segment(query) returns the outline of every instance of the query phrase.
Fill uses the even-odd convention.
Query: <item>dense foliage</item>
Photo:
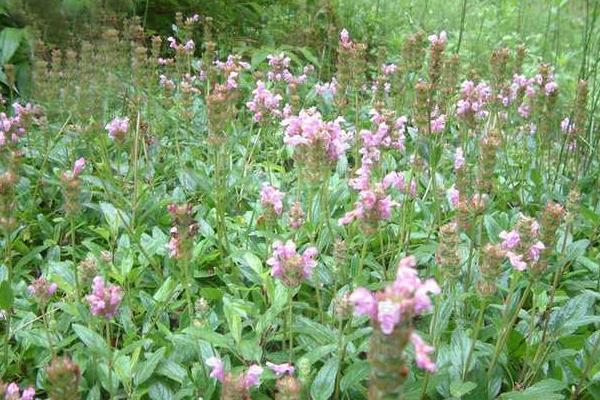
[[[394,1],[281,2],[266,16],[267,2],[243,3],[199,16],[182,3],[168,35],[143,24],[161,16],[163,2],[130,2],[130,18],[106,17],[112,6],[74,1],[89,17],[90,28],[61,48],[43,41],[44,30],[7,27],[0,34],[1,79],[7,89],[0,116],[0,227],[3,233],[0,272],[0,399],[189,399],[563,399],[600,399],[600,241],[600,173],[598,117],[600,44],[596,22],[600,7],[596,2],[566,2],[548,7],[546,36],[529,36],[539,22],[527,20],[544,8],[509,1],[503,6],[458,1],[445,17],[435,2],[406,2],[406,8],[394,8]],[[31,70],[31,97],[25,98],[11,59]],[[566,41],[547,38],[557,30],[554,21],[564,21]],[[249,8],[257,19],[243,28],[236,25]],[[519,26],[503,25],[502,16],[516,16]]]

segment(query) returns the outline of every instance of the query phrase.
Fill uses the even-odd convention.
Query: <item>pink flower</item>
[[[436,371],[436,366],[434,362],[430,359],[429,354],[434,351],[433,347],[427,345],[419,335],[415,333],[412,333],[410,339],[415,349],[415,353],[416,363],[419,368],[426,370],[432,373]]]
[[[574,124],[571,121],[569,117],[565,117],[561,122],[560,126],[563,133],[570,133],[574,132],[575,128]]]
[[[348,31],[344,28],[340,33],[340,45],[344,48],[348,48],[352,47],[352,42],[350,39]]]
[[[195,44],[193,40],[188,40],[184,46],[183,49],[186,53],[193,53],[193,52],[195,48]]]
[[[317,155],[322,154],[331,161],[337,161],[346,151],[349,147],[349,141],[351,136],[344,131],[341,126],[343,119],[339,118],[332,122],[323,121],[321,115],[315,108],[307,110],[301,110],[297,116],[291,116],[284,119],[281,124],[285,127],[285,132],[284,143],[296,148],[302,152],[309,152]]]
[[[122,299],[122,291],[120,287],[113,285],[106,287],[104,279],[100,276],[96,276],[93,280],[92,289],[92,293],[86,297],[93,315],[105,317],[107,319],[114,317],[117,313],[120,304]]]
[[[456,171],[460,169],[461,169],[464,164],[465,161],[463,151],[461,147],[457,147],[455,152],[454,163],[454,170]]]
[[[558,84],[554,81],[553,81],[546,83],[546,84],[544,88],[546,95],[548,96],[552,94],[558,89]]]
[[[263,368],[255,364],[250,366],[248,370],[244,376],[244,388],[248,389],[254,386],[258,386],[261,384],[259,379],[263,372]]]
[[[209,376],[212,378],[216,379],[220,382],[223,382],[225,374],[224,369],[224,365],[221,359],[220,359],[216,357],[211,357],[206,360],[206,365],[213,369],[212,370]]]
[[[534,261],[538,261],[541,253],[541,251],[545,249],[545,245],[540,241],[538,241],[530,247],[528,251],[528,255],[531,260]]]
[[[527,267],[527,265],[522,259],[523,256],[521,255],[516,254],[510,251],[506,251],[506,255],[509,259],[510,263],[516,270],[520,271],[524,271]]]
[[[57,283],[51,283],[44,278],[40,277],[32,282],[28,287],[28,290],[32,296],[33,296],[39,301],[43,302],[47,302],[52,295],[56,292],[57,288]]]
[[[114,119],[107,124],[105,128],[108,132],[108,134],[111,139],[122,140],[127,132],[129,128],[129,118],[126,117],[124,118],[115,117]]]
[[[371,292],[364,288],[360,287],[353,291],[349,298],[354,307],[354,311],[357,316],[366,315],[372,318],[375,318],[377,311],[377,302],[375,298]]]
[[[282,96],[280,95],[275,95],[265,87],[265,84],[260,80],[256,82],[256,89],[253,90],[253,99],[246,103],[247,108],[254,113],[253,121],[257,122],[261,121],[265,115],[269,115],[277,117],[281,117],[281,112],[279,109]]]
[[[270,210],[277,216],[281,215],[283,208],[283,203],[282,201],[285,195],[286,194],[278,190],[274,187],[264,182],[260,193],[261,199],[261,204],[263,208]]]
[[[384,301],[380,301],[377,305],[377,318],[381,330],[384,334],[388,335],[392,333],[395,326],[400,320],[401,316],[400,311],[400,306],[399,304],[389,300]]]
[[[295,369],[293,365],[289,363],[277,364],[272,363],[270,362],[266,362],[266,366],[270,369],[275,373],[277,377],[280,377],[286,374],[293,375]]]
[[[23,392],[21,398],[21,400],[33,400],[35,395],[35,389],[32,387],[27,387]]]
[[[439,45],[444,46],[447,42],[447,35],[445,31],[440,31],[439,35],[433,34],[428,37],[429,42],[432,46]]]
[[[85,158],[82,157],[75,161],[73,168],[72,173],[73,178],[74,177],[77,177],[82,171],[85,168],[86,162]]]
[[[17,384],[13,382],[14,383],[10,383],[6,389],[4,394],[6,399],[11,399],[11,397],[18,398],[20,395],[20,390]]]
[[[445,127],[446,121],[446,115],[441,115],[431,120],[431,132],[434,133],[438,133],[443,131]]]
[[[455,188],[454,184],[451,188],[449,188],[447,192],[450,203],[453,206],[455,206],[459,203],[460,199],[460,194],[459,190]]]
[[[317,83],[315,86],[315,90],[316,94],[321,96],[325,98],[328,97],[333,97],[336,95],[337,91],[337,81],[334,76],[331,81],[321,84]]]
[[[314,247],[308,247],[301,256],[297,251],[295,243],[289,239],[285,244],[280,241],[276,241],[273,245],[273,252],[271,257],[267,260],[267,264],[272,267],[271,276],[282,279],[287,286],[295,286],[301,283],[302,281],[311,277],[312,271],[317,264],[314,258],[317,254],[317,249]]]
[[[402,258],[399,264],[395,281],[382,291],[375,294],[363,288],[358,288],[350,295],[350,301],[353,305],[355,314],[369,316],[373,324],[379,328],[383,334],[390,335],[398,324],[432,309],[430,294],[440,294],[440,288],[433,279],[422,281],[419,277],[416,268],[416,259],[412,256]]]
[[[520,241],[520,237],[518,232],[515,230],[511,230],[510,232],[502,231],[499,236],[503,240],[502,245],[501,245],[504,250],[510,250],[514,248],[518,245]]]

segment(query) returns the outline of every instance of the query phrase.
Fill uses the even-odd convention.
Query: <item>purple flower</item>
[[[32,387],[27,387],[23,392],[21,398],[21,400],[33,400],[35,395],[35,389]]]
[[[449,188],[447,192],[450,203],[453,206],[455,206],[459,203],[460,199],[460,193],[458,189],[456,189],[454,185],[450,188]]]
[[[454,163],[454,170],[456,171],[462,168],[464,164],[465,161],[462,148],[458,147],[455,152]]]
[[[400,320],[400,306],[399,304],[389,300],[381,301],[377,304],[377,319],[379,323],[380,328],[383,333],[388,335],[392,333],[395,326]]]
[[[259,379],[263,372],[263,368],[255,364],[250,366],[248,370],[244,376],[244,388],[248,389],[254,386],[260,386],[260,379]]]
[[[294,373],[295,369],[293,365],[289,363],[277,364],[272,363],[270,362],[266,362],[266,366],[270,369],[275,373],[277,377],[280,377],[286,374],[292,375]]]
[[[343,119],[339,118],[334,121],[323,121],[321,115],[315,108],[305,110],[301,110],[297,116],[289,116],[282,121],[285,131],[284,143],[295,148],[298,147],[300,151],[318,155],[322,154],[331,161],[337,161],[346,151],[349,147],[349,141],[351,136],[344,131],[341,126]]]
[[[432,119],[430,124],[432,133],[438,133],[443,131],[445,127],[446,121],[446,115],[442,114]]]
[[[554,81],[553,81],[546,83],[546,85],[544,87],[545,92],[547,96],[551,95],[552,94],[558,89],[558,84]]]
[[[575,131],[575,127],[569,117],[567,117],[562,120],[560,125],[561,129],[562,132],[565,133],[569,134]]]
[[[108,132],[109,138],[116,140],[122,140],[127,132],[129,128],[129,118],[126,117],[124,118],[115,117],[114,119],[107,124],[105,128]]]
[[[283,203],[282,201],[285,195],[286,194],[278,190],[274,187],[264,182],[260,193],[261,199],[261,204],[264,208],[269,210],[273,212],[277,216],[281,215],[283,208]]]
[[[253,121],[257,122],[261,121],[265,115],[269,115],[279,117],[283,116],[280,110],[280,103],[282,99],[282,96],[273,94],[272,92],[265,88],[265,84],[260,80],[256,82],[256,89],[253,90],[253,99],[246,103],[247,108],[254,113]]]
[[[360,287],[353,291],[349,298],[354,307],[354,312],[357,316],[366,315],[372,318],[375,318],[377,311],[377,302],[375,298],[371,292],[364,288]]]
[[[57,283],[51,283],[44,278],[40,277],[32,282],[28,287],[28,290],[32,296],[33,296],[39,301],[43,302],[47,302],[52,295],[56,292],[57,288]]]
[[[520,237],[518,232],[515,230],[511,230],[510,232],[502,231],[499,236],[503,241],[501,245],[504,250],[510,250],[514,248],[518,245],[520,241]]]
[[[267,260],[267,264],[272,267],[271,276],[282,279],[287,286],[295,286],[301,283],[302,281],[311,277],[312,271],[317,264],[314,258],[317,254],[317,249],[314,247],[308,247],[301,256],[296,250],[296,244],[289,239],[285,244],[280,241],[276,241],[273,245],[273,252],[271,257]]]
[[[415,333],[412,333],[410,339],[415,349],[415,353],[416,363],[419,368],[426,370],[432,373],[436,371],[436,366],[434,362],[430,359],[429,354],[434,351],[433,347],[427,345],[419,335]]]
[[[541,253],[541,251],[545,249],[545,245],[540,241],[538,241],[530,247],[528,251],[528,255],[531,260],[534,261],[538,261]]]
[[[206,360],[206,365],[213,369],[212,370],[209,376],[212,378],[216,379],[220,382],[223,382],[225,374],[224,369],[224,365],[221,359],[220,359],[216,357],[211,357]]]
[[[73,178],[74,177],[77,177],[82,171],[85,168],[86,162],[85,158],[82,157],[75,161],[73,168],[72,173]]]
[[[104,279],[100,276],[96,276],[93,280],[92,289],[92,293],[86,297],[91,310],[92,314],[98,316],[102,316],[109,319],[116,315],[122,299],[122,291],[120,287],[113,285],[106,287]]]
[[[506,254],[512,267],[519,271],[523,271],[527,268],[527,264],[522,260],[522,258],[524,256],[516,254],[510,251],[507,251]]]

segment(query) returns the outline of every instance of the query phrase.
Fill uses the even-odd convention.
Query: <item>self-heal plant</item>
[[[221,383],[221,400],[241,400],[250,399],[249,394],[251,389],[260,385],[260,377],[263,372],[263,368],[256,364],[250,365],[246,371],[238,375],[234,375],[230,372],[226,372],[223,361],[217,357],[210,357],[204,363],[211,368],[210,377],[215,379]]]
[[[0,398],[4,400],[34,400],[35,394],[35,390],[33,387],[29,387],[23,390],[22,393],[17,383],[13,382],[7,385],[2,383],[0,380]]]
[[[109,137],[119,143],[124,141],[126,137],[127,133],[129,129],[129,117],[116,117],[108,123],[105,127],[107,131]]]
[[[90,307],[91,313],[96,316],[100,316],[106,319],[110,319],[116,316],[123,296],[121,287],[113,285],[106,285],[104,278],[100,276],[96,276],[93,281],[92,287],[92,291],[86,298],[87,301]]]
[[[369,361],[372,367],[371,380],[369,391],[370,398],[375,399],[391,398],[402,394],[402,385],[408,373],[404,357],[403,351],[409,341],[414,345],[417,365],[421,368],[433,373],[436,367],[429,355],[433,352],[433,348],[426,344],[414,330],[413,318],[433,309],[430,294],[440,294],[440,288],[433,279],[422,280],[418,275],[415,258],[411,256],[402,259],[399,264],[395,281],[388,285],[382,291],[374,293],[362,287],[355,289],[350,298],[357,316],[368,316],[374,328],[369,351]]]
[[[283,283],[290,287],[294,287],[300,284],[305,280],[310,278],[313,270],[317,264],[316,260],[314,259],[317,254],[317,249],[314,247],[307,247],[302,254],[297,252],[296,245],[293,241],[289,240],[287,242],[277,241],[272,245],[273,251],[272,256],[267,260],[267,264],[272,267],[271,275],[276,278],[281,279]]]

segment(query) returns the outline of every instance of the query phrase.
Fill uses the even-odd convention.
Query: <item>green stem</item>
[[[489,381],[493,372],[495,366],[500,353],[504,347],[509,334],[513,327],[518,317],[519,312],[523,306],[531,290],[533,282],[534,281],[530,280],[527,287],[523,293],[517,306],[509,322],[505,327],[499,339],[496,344],[492,359],[489,365],[487,375]],[[507,303],[507,308],[509,305]]]
[[[485,311],[487,304],[486,299],[481,301],[481,306],[479,312],[479,316],[475,327],[473,333],[472,339],[468,353],[463,370],[462,375],[462,381],[464,381],[467,373],[468,373],[470,364],[475,346],[478,338],[479,333],[483,325]]]
[[[70,216],[70,228],[71,246],[72,258],[74,266],[74,271],[76,291],[76,297],[79,302],[81,293],[81,291],[79,275],[78,268],[76,261],[76,241],[75,216]]]
[[[294,358],[293,335],[293,293],[291,288],[288,288],[288,296],[287,319],[288,338],[289,348],[289,362],[292,362]]]

